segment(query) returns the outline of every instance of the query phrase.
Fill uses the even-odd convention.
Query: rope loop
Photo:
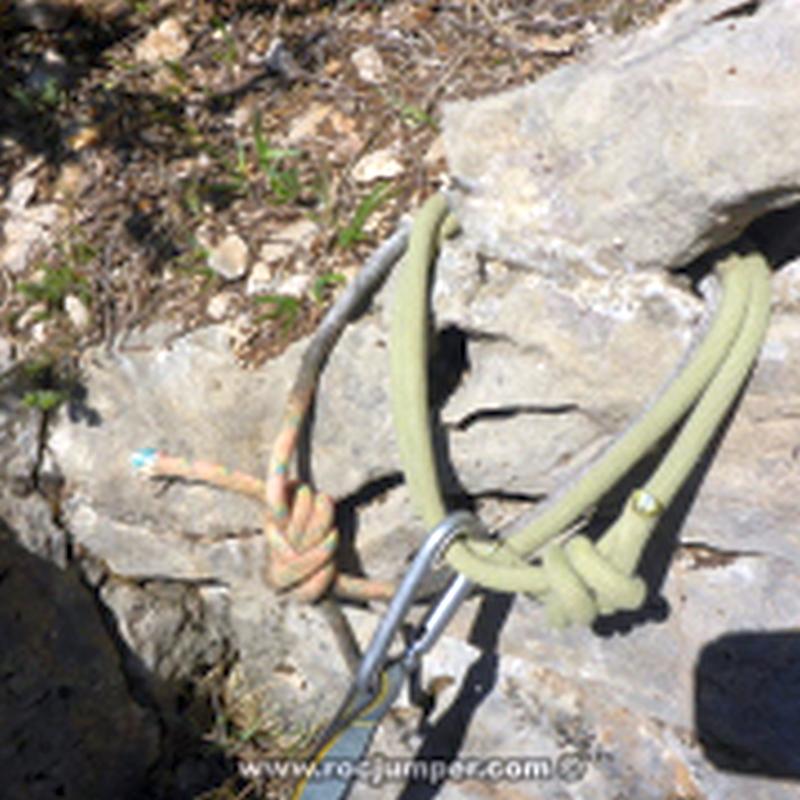
[[[544,597],[551,620],[556,624],[589,623],[599,615],[640,608],[646,596],[646,585],[635,574],[640,556],[663,513],[697,463],[746,380],[758,354],[768,324],[770,300],[769,266],[763,256],[755,252],[747,254],[730,253],[714,267],[723,289],[719,306],[704,336],[681,369],[645,411],[594,464],[521,526],[516,521],[499,533],[499,542],[489,544],[467,540],[454,543],[445,554],[449,565],[479,585],[501,592],[522,592]],[[436,525],[447,512],[434,454],[428,402],[428,340],[431,324],[429,309],[432,266],[442,228],[449,225],[448,204],[444,195],[434,195],[421,207],[412,226],[407,257],[396,282],[390,332],[390,392],[398,449],[411,500],[426,526]],[[561,546],[551,543],[599,502],[670,430],[680,426],[679,433],[646,485],[632,494],[622,513],[596,544],[579,534]],[[541,551],[542,566],[527,563]]]

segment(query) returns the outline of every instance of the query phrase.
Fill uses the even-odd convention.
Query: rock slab
[[[602,274],[621,269],[654,269],[682,266],[707,250],[733,240],[755,217],[800,202],[800,116],[796,113],[800,80],[800,14],[795,0],[762,0],[756,3],[712,2],[684,3],[653,26],[595,48],[586,59],[553,72],[532,85],[472,102],[458,102],[446,107],[444,130],[446,152],[455,187],[451,195],[458,215],[477,248],[492,255],[557,273],[592,270]]]
[[[534,509],[538,498],[566,483],[642,409],[701,333],[707,315],[698,296],[657,267],[678,265],[706,247],[730,238],[753,216],[791,201],[797,186],[796,147],[776,133],[762,160],[770,169],[755,180],[742,150],[764,120],[750,117],[743,81],[772,59],[778,72],[797,55],[789,3],[776,0],[745,4],[713,1],[684,5],[667,21],[625,43],[604,45],[586,64],[566,68],[527,90],[450,111],[449,154],[457,182],[453,193],[466,233],[441,253],[435,286],[434,413],[445,487],[455,507],[470,500],[487,523],[496,526]],[[797,775],[798,728],[787,714],[770,717],[766,709],[792,708],[775,683],[798,686],[796,621],[800,615],[800,538],[796,525],[800,478],[800,261],[797,250],[774,276],[774,316],[758,366],[701,482],[694,483],[662,525],[641,566],[651,592],[642,613],[606,621],[591,630],[549,631],[540,608],[527,598],[467,603],[426,663],[426,678],[440,685],[427,742],[415,744],[384,730],[377,748],[391,755],[560,756],[578,752],[591,761],[581,778],[521,783],[449,782],[439,797],[638,798],[743,796],[783,800],[797,791],[782,779]],[[129,452],[146,444],[261,474],[304,341],[255,374],[238,368],[228,348],[229,331],[222,325],[175,338],[168,329],[143,332],[125,352],[88,354],[83,362],[88,415],[61,413],[50,429],[47,448],[68,482],[62,520],[75,541],[121,580],[171,580],[212,590],[226,613],[213,616],[212,656],[229,636],[239,653],[245,687],[264,692],[264,713],[299,725],[325,721],[346,676],[317,610],[286,606],[258,581],[264,556],[257,507],[204,486],[146,484],[130,473]],[[344,337],[325,369],[303,462],[315,484],[339,499],[339,523],[349,558],[379,577],[397,578],[423,534],[400,481],[387,397],[387,313],[392,283]],[[121,616],[120,629],[154,669],[174,670],[167,648],[146,649],[152,614],[138,627],[128,624],[129,593],[119,589],[104,598]],[[561,171],[544,195],[522,139],[537,120],[552,161]],[[701,131],[711,111],[742,123],[743,138]],[[776,85],[764,99],[766,117],[783,122],[786,89]],[[455,121],[474,119],[484,139],[457,149]],[[645,135],[629,154],[620,141],[633,127],[628,105],[637,105]],[[349,610],[362,642],[374,628],[375,613]],[[607,498],[594,521],[599,528],[613,518],[626,494]],[[667,131],[662,162],[652,153],[664,121],[682,124]],[[526,93],[539,89],[540,119],[527,113]],[[508,133],[506,147],[489,146],[488,126]],[[755,765],[755,777],[744,779],[729,760]],[[163,636],[173,635],[179,620],[164,613]],[[596,112],[594,146],[585,145],[591,111]],[[714,181],[702,184],[707,166],[719,163]],[[505,261],[476,256],[475,248],[500,253]],[[755,710],[735,702],[754,696],[760,704]],[[737,74],[717,73],[736,59]]]

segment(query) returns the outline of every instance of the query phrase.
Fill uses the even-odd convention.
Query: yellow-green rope
[[[431,438],[428,403],[428,284],[431,266],[436,254],[439,232],[448,212],[446,198],[437,193],[427,201],[414,220],[406,256],[399,269],[390,326],[390,396],[398,446],[410,495],[427,528],[432,529],[444,518],[446,511],[439,484]]]
[[[716,266],[723,288],[721,304],[708,332],[682,371],[645,413],[594,465],[544,508],[531,523],[501,543],[459,541],[448,550],[447,559],[452,566],[483,586],[503,591],[521,591],[545,595],[553,622],[590,621],[596,614],[637,607],[644,600],[644,583],[631,575],[656,520],[693,467],[745,379],[759,349],[769,319],[769,270],[761,255],[733,256]],[[413,504],[429,528],[439,523],[446,512],[435,466],[427,398],[428,297],[431,267],[442,228],[450,224],[445,197],[436,194],[419,211],[412,230],[407,256],[397,280],[390,334],[391,398],[399,450]],[[529,565],[528,559],[594,505],[697,402],[696,407],[662,465],[644,489],[634,495],[619,520],[596,545],[580,535],[561,546],[552,545],[544,551],[542,567]]]

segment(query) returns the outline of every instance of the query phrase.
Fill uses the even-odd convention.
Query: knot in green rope
[[[576,535],[563,545],[551,545],[543,553],[541,564],[551,589],[543,595],[549,622],[556,627],[563,627],[570,624],[591,624],[598,615],[638,609],[645,599],[646,589],[643,579],[632,577],[601,553],[595,543],[583,535]]]

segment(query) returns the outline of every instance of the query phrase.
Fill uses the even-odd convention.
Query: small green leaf
[[[81,266],[85,266],[91,262],[97,255],[96,249],[87,243],[82,241],[73,241],[69,246],[69,253],[70,259],[74,265]]]
[[[180,83],[185,84],[189,82],[189,74],[185,67],[180,62],[172,60],[165,60],[164,65],[168,70]]]
[[[320,303],[324,302],[328,289],[345,283],[346,279],[344,275],[340,273],[327,272],[317,277],[313,284],[311,292],[315,302]]]
[[[38,281],[25,281],[17,284],[17,290],[31,301],[46,303],[48,310],[60,309],[66,296],[71,293],[76,293],[83,299],[91,298],[87,279],[71,267],[64,265],[44,267],[44,276]],[[81,250],[80,255],[85,257],[88,251]]]
[[[268,139],[264,136],[262,126],[262,119],[260,114],[256,114],[253,121],[253,129],[254,145],[258,162],[261,169],[268,175],[275,162],[284,159],[296,158],[301,155],[301,151],[294,149],[275,148],[270,145]]]
[[[371,214],[381,206],[392,194],[394,190],[390,183],[382,182],[375,187],[369,194],[360,201],[349,224],[338,232],[337,242],[340,247],[347,248],[366,238],[363,228]]]
[[[49,108],[54,108],[59,105],[63,98],[63,94],[58,82],[55,78],[49,78],[45,80],[39,95],[41,103]]]
[[[279,323],[284,334],[293,326],[299,315],[301,307],[301,301],[297,298],[288,295],[274,294],[254,296],[253,300],[260,305],[269,305],[273,307],[270,310],[256,320],[260,321],[266,319],[272,320]]]
[[[191,179],[185,186],[182,196],[183,203],[192,215],[196,216],[202,213],[202,201],[199,183],[196,179]]]
[[[273,147],[263,133],[261,115],[256,113],[253,122],[253,144],[258,165],[265,176],[271,192],[278,203],[285,203],[294,201],[299,195],[301,191],[299,172],[295,166],[285,166],[282,162],[299,157],[303,154],[299,150]]]
[[[44,389],[39,389],[26,392],[22,400],[23,404],[28,407],[37,409],[41,411],[46,412],[53,410],[66,399],[66,392],[58,390]]]
[[[294,168],[286,170],[276,170],[270,177],[270,188],[276,199],[281,204],[291,202],[297,198],[301,192],[301,188],[298,170]]]
[[[408,104],[401,107],[400,112],[403,119],[418,125],[427,125],[435,129],[437,128],[437,124],[433,117],[420,107],[413,104]]]

